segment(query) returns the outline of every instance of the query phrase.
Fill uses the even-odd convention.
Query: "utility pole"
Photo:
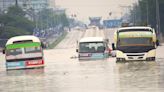
[[[158,40],[160,40],[160,15],[159,8],[159,4],[158,0],[156,0],[156,27],[157,33],[156,31]]]
[[[146,4],[147,10],[147,25],[149,25],[149,5],[148,0],[147,0]]]
[[[18,6],[18,0],[15,0],[15,6]]]
[[[4,11],[5,5],[5,1],[3,0],[3,6],[2,11]]]

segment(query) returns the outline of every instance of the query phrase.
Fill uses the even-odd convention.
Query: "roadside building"
[[[0,11],[5,11],[10,7],[14,5],[16,5],[16,1],[17,1],[17,5],[21,7],[22,9],[26,10],[31,8],[37,11],[38,11],[44,8],[48,7],[49,3],[49,0],[0,0]]]

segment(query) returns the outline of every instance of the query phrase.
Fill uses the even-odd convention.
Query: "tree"
[[[141,20],[139,24],[138,22],[138,25],[145,24],[151,25],[151,27],[156,28],[157,23],[156,20],[156,0],[140,0],[137,6],[137,8],[138,6],[140,10],[139,15],[140,13],[140,17],[136,18],[136,20]],[[164,20],[164,0],[158,0],[159,2],[159,10],[160,20]],[[160,21],[161,26],[159,27],[161,27],[160,30],[161,28],[160,32],[164,34],[164,21]],[[135,8],[132,9],[133,12],[137,12]],[[131,15],[130,18],[131,16],[131,20],[133,19]],[[148,24],[147,22],[148,20]],[[132,16],[132,13],[131,14]]]
[[[13,17],[18,16],[24,17],[26,13],[18,6],[12,6],[8,8],[8,10],[7,14],[13,16]]]
[[[51,9],[44,9],[37,14],[38,16],[37,15],[38,19],[37,17],[37,22],[39,25],[38,24],[39,28],[44,29],[48,27],[55,27],[59,25],[63,25],[63,28],[65,26],[69,26],[68,18],[67,17],[65,13],[63,13],[59,14],[54,11]]]
[[[3,38],[9,38],[13,36],[21,35],[32,34],[34,27],[34,23],[26,18],[25,16],[25,12],[20,8],[15,6],[13,6],[9,8],[7,13],[5,14],[0,15],[0,24],[3,24],[4,26],[0,28],[1,29],[1,33],[0,37]]]

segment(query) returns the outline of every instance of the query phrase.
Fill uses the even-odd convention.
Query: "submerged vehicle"
[[[40,39],[34,36],[30,36],[30,35],[28,36],[18,36],[10,38],[7,42],[5,48],[3,52],[5,54],[6,62],[6,68],[7,70],[14,69],[24,69],[29,68],[44,67],[44,59],[42,44],[40,40],[38,40]]]
[[[109,47],[108,46],[108,42],[102,37],[85,37],[81,39],[78,43],[78,49],[76,51],[78,52],[79,60],[92,59],[103,59],[109,57],[110,51]]]
[[[155,60],[156,52],[156,35],[155,30],[150,27],[122,27],[124,28],[120,28],[115,32],[114,37],[115,43],[112,44],[112,47],[115,51],[116,49],[116,61],[123,61],[140,60],[153,61]]]

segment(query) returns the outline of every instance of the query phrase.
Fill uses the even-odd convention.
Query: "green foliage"
[[[12,6],[8,8],[8,10],[7,14],[13,16],[19,16],[24,17],[26,13],[19,7],[17,6]]]
[[[32,32],[34,28],[34,23],[33,22],[29,20],[24,17],[19,17],[17,16],[13,18],[15,21],[10,22],[9,21],[8,26],[13,26],[27,31]]]
[[[37,15],[38,19],[37,18],[38,21],[37,22],[39,25],[38,24],[39,28],[43,29],[47,27],[54,27],[60,24],[64,26],[69,26],[69,23],[67,17],[65,13],[61,14],[63,13],[59,14],[54,11],[50,9],[44,9],[37,14],[38,16]]]
[[[6,26],[2,31],[1,29],[2,34],[1,32],[0,37],[5,39],[8,38],[15,36],[24,35],[28,35],[31,33],[29,32],[28,32],[25,30],[14,27],[8,26]]]
[[[135,8],[134,6],[132,11],[136,13],[135,14],[139,14],[139,17],[136,17],[135,20],[140,20],[137,24],[137,25],[141,25],[146,24],[150,25],[154,28],[156,28],[156,23],[157,25],[156,20],[156,0],[139,0],[139,2],[136,9],[136,6]],[[161,30],[160,30],[164,35],[164,20],[163,22],[164,18],[164,0],[158,0],[159,2],[159,8],[160,18]],[[132,16],[134,13],[131,12],[131,17],[131,21],[135,18]],[[148,18],[148,24],[147,21],[147,16]]]
[[[13,36],[20,35],[32,34],[32,32],[34,28],[34,23],[26,18],[27,17],[24,17],[25,14],[21,8],[14,6],[13,6],[9,8],[7,13],[5,14],[0,15],[0,24],[2,24],[5,26],[1,27],[0,39],[1,38],[9,38]]]
[[[69,33],[65,32],[60,36],[51,44],[50,45],[48,48],[48,49],[52,49],[56,47],[67,35]]]
[[[59,25],[60,25],[64,26],[62,27],[69,26],[69,23],[67,17],[65,13],[57,13],[54,11],[50,9],[44,9],[36,14],[35,13],[31,15],[36,15],[34,17],[35,22],[33,22],[29,20],[25,17],[26,13],[26,12],[23,11],[20,7],[16,6],[13,6],[9,8],[8,9],[7,13],[3,14],[0,15],[0,24],[5,25],[2,27],[0,27],[1,32],[0,34],[0,38],[9,38],[13,36],[20,35],[28,34],[32,34],[32,32],[35,27],[35,23],[37,23],[38,27],[41,29],[45,29],[51,27],[55,27]]]
[[[63,26],[69,26],[69,24],[68,20],[66,16],[66,14],[61,14],[61,24],[63,24]]]

